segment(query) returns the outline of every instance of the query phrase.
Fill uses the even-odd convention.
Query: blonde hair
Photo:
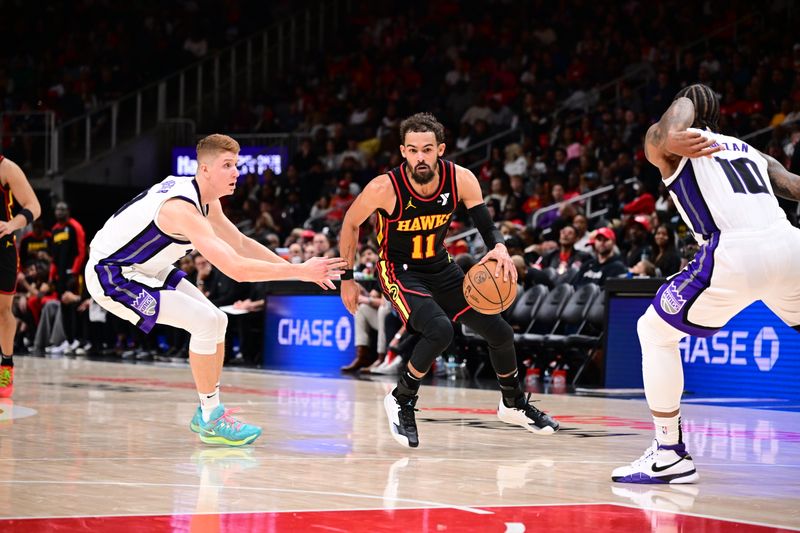
[[[231,137],[223,134],[212,134],[201,139],[198,143],[196,149],[198,160],[207,156],[214,157],[222,152],[232,152],[238,154],[240,150],[240,146],[238,142]]]

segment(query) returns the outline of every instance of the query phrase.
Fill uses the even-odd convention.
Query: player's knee
[[[641,343],[645,343],[668,346],[679,341],[686,335],[669,324],[663,318],[662,319],[651,305],[637,322],[637,332]]]
[[[226,334],[228,323],[228,315],[219,309],[215,309],[216,319],[217,329],[216,327],[217,338],[217,342],[224,342]]]
[[[206,307],[195,309],[190,326],[187,328],[190,334],[190,350],[195,353],[204,355],[216,353],[216,348],[218,343],[219,323],[218,313],[223,313],[216,308]],[[224,342],[224,327],[222,337]]]
[[[427,321],[421,332],[422,336],[428,340],[432,344],[440,351],[445,350],[450,344],[454,336],[454,332],[451,321],[443,314],[434,317]]]

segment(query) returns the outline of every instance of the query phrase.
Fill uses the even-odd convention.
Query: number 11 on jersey
[[[415,235],[412,240],[413,245],[412,256],[413,259],[420,259],[433,257],[435,254],[434,248],[435,238],[436,234],[430,234],[425,238],[426,244],[424,257],[423,254],[423,235]]]

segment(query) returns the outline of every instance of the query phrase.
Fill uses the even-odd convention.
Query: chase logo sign
[[[708,338],[702,338],[686,337],[679,345],[685,363],[693,364],[747,366],[750,353],[758,369],[762,372],[770,372],[780,357],[780,339],[772,326],[764,326],[754,336],[751,331],[733,330],[722,330]]]
[[[278,322],[278,341],[281,345],[292,346],[312,346],[333,347],[334,343],[338,350],[345,351],[349,347],[352,336],[352,329],[349,320],[345,317],[341,317],[335,325],[333,320],[313,319],[315,320],[284,318]]]
[[[340,367],[350,362],[355,354],[355,330],[353,318],[345,308],[338,295],[301,295],[268,295],[265,309],[264,352],[263,362],[265,367],[282,370],[313,372],[339,371]]]
[[[779,357],[780,353],[780,342],[776,333],[772,327],[764,327],[759,332],[754,341],[753,355],[757,366],[763,372],[768,372],[773,368]]]
[[[794,404],[800,400],[800,334],[782,321],[761,301],[757,301],[734,317],[712,336],[703,338],[686,336],[678,344],[684,371],[684,389],[698,397],[738,397],[780,399]],[[650,304],[660,306],[662,299],[660,293],[657,299],[646,297],[613,297],[609,300],[607,337],[606,388],[642,388],[641,351],[637,336],[630,333]]]

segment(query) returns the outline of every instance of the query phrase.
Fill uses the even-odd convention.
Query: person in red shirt
[[[327,218],[334,221],[341,221],[343,218],[345,213],[355,199],[355,198],[350,191],[348,180],[343,179],[339,181],[336,195],[332,196],[330,203],[331,211],[328,213]]]
[[[46,230],[41,220],[35,220],[32,225],[32,230],[26,234],[21,238],[18,246],[21,265],[27,265],[31,260],[40,259],[50,261],[50,248],[52,241],[52,235],[50,231]],[[41,257],[44,253],[47,257]]]
[[[53,261],[51,265],[50,279],[55,282],[55,286],[57,294],[63,294],[66,290],[71,277],[78,276],[79,286],[83,286],[81,272],[86,260],[86,236],[82,225],[76,220],[70,216],[69,205],[65,202],[60,202],[56,205],[55,212],[56,222],[52,228],[52,255]]]

